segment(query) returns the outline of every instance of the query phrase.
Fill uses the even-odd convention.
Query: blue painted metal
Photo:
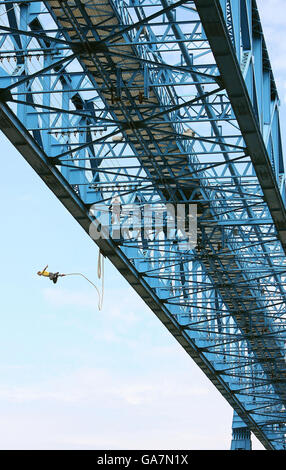
[[[234,413],[232,429],[233,430],[231,446],[231,450],[252,450],[251,433],[247,426],[235,412]]]
[[[279,100],[263,36],[255,0],[201,0],[172,2],[165,0],[52,0],[44,2],[0,1],[0,128],[88,233],[92,221],[97,220],[103,208],[107,209],[116,195],[123,204],[148,204],[162,210],[166,203],[196,204],[198,209],[198,241],[195,249],[179,247],[176,240],[166,240],[161,232],[146,240],[142,232],[139,238],[96,240],[99,246],[215,385],[235,410],[232,448],[251,448],[250,432],[254,433],[267,449],[282,449],[286,448],[285,329],[286,234],[285,181],[278,110]]]

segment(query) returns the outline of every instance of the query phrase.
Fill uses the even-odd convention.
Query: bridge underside
[[[0,128],[85,230],[91,234],[90,223],[97,225],[116,197],[126,209],[136,207],[140,216],[146,205],[163,214],[167,204],[196,206],[198,233],[196,247],[166,236],[165,217],[160,230],[152,230],[146,235],[143,230],[129,227],[131,213],[123,212],[120,219],[127,229],[120,238],[95,239],[97,244],[214,384],[234,409],[238,416],[268,449],[285,449],[285,377],[285,256],[286,240],[285,185],[278,108],[278,97],[254,0],[203,0],[168,2],[164,0],[68,0],[40,2],[1,1],[0,50]]]

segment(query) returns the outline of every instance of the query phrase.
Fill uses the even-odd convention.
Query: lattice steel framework
[[[136,203],[140,208],[145,204],[162,209],[166,203],[196,204],[198,209],[198,241],[195,249],[179,246],[178,241],[164,238],[164,227],[146,238],[142,230],[119,240],[97,239],[101,252],[108,257],[210,379],[235,410],[234,441],[241,442],[251,430],[267,449],[286,449],[285,328],[286,234],[285,183],[278,110],[279,102],[255,0],[96,0],[0,1],[0,128],[87,232],[90,226],[117,196],[123,205]]]

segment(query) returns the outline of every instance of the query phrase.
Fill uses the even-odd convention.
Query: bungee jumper
[[[49,278],[55,285],[57,282],[59,277],[74,276],[80,276],[82,277],[90,283],[96,290],[98,294],[99,299],[98,302],[98,306],[99,310],[101,310],[103,302],[104,288],[104,267],[103,258],[100,252],[99,251],[98,262],[98,268],[97,272],[99,280],[100,279],[102,279],[102,289],[101,287],[102,292],[100,292],[96,285],[85,276],[84,274],[80,273],[72,273],[62,274],[58,272],[55,272],[55,273],[47,271],[48,265],[42,270],[37,272],[38,275],[41,276]]]
[[[67,276],[64,274],[60,274],[59,272],[53,273],[45,270],[48,268],[48,264],[42,271],[38,271],[37,274],[40,276],[48,277],[54,283],[56,283],[59,277]]]

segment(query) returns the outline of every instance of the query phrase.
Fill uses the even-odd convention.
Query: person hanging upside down
[[[104,286],[103,282],[104,276],[104,268],[103,259],[100,251],[99,250],[98,267],[98,279],[102,278],[102,293],[98,288],[98,287],[83,274],[78,272],[72,273],[61,274],[58,272],[54,273],[47,271],[48,265],[42,270],[37,272],[38,275],[41,276],[49,278],[55,284],[56,284],[59,277],[74,276],[80,276],[82,277],[92,285],[96,290],[98,294],[99,301],[98,302],[98,307],[100,311],[102,307],[103,295],[103,290]]]
[[[56,283],[58,279],[59,276],[64,276],[64,274],[59,274],[59,272],[54,273],[46,271],[47,267],[48,269],[48,264],[42,271],[38,271],[37,274],[40,276],[48,277],[54,283]]]

